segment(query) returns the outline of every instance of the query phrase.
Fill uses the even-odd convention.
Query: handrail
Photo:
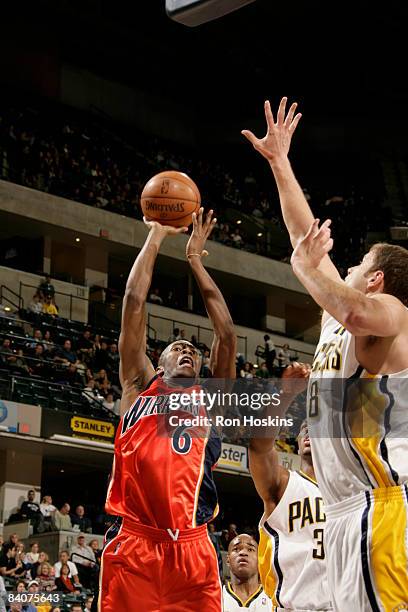
[[[89,301],[89,298],[84,297],[56,290],[55,289],[55,294],[62,295],[76,299],[82,300],[85,301]],[[31,285],[27,283],[22,283],[24,282],[20,281],[20,287],[25,287],[32,288],[37,290],[40,286]],[[86,287],[83,288],[86,289]]]
[[[194,323],[190,323],[185,321],[180,321],[176,319],[161,316],[149,312],[148,315],[147,325],[150,326],[150,321],[151,317],[153,317],[165,321],[171,322],[174,329],[175,324],[182,327],[191,327],[197,329],[197,341],[200,342],[200,330],[208,332],[213,333],[213,329],[209,327],[205,327]],[[237,338],[244,341],[245,351],[245,358],[247,354],[247,349],[248,341],[247,336],[237,335]]]
[[[21,306],[21,297],[19,294],[12,290],[8,287],[6,285],[2,284],[0,287],[0,300],[2,301],[4,300],[8,302],[18,310]],[[6,290],[13,295],[18,298],[19,302],[18,305],[16,304],[11,300],[5,296],[3,294],[3,290]]]

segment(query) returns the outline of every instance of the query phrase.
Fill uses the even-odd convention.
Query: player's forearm
[[[279,424],[275,427],[269,427],[266,430],[264,427],[252,428],[250,435],[250,448],[253,452],[261,454],[267,453],[273,449],[281,428]],[[269,416],[273,418],[283,418],[298,393],[280,393],[280,404],[277,406],[270,406],[266,408],[262,415],[262,419]]]
[[[189,261],[192,272],[195,278],[205,305],[206,310],[213,326],[214,332],[218,338],[227,341],[235,337],[234,325],[229,311],[227,305],[221,292],[213,280],[204,267],[200,257],[190,257]]]
[[[361,292],[342,283],[334,280],[325,275],[321,270],[293,261],[292,265],[294,273],[307,290],[311,296],[319,306],[347,328],[349,328],[352,320],[356,318],[357,314],[366,311],[371,305],[371,300]]]
[[[126,295],[138,300],[143,303],[146,301],[149,289],[151,284],[155,262],[163,239],[163,235],[157,233],[153,230],[151,230],[142,249],[136,259],[130,272],[126,285]]]
[[[277,185],[283,217],[291,239],[292,246],[295,246],[299,238],[306,234],[314,218],[313,214],[301,188],[295,176],[288,158],[283,156],[282,158],[272,160],[269,162]]]

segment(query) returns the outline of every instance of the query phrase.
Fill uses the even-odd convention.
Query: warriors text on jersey
[[[326,574],[325,548],[324,543],[325,515],[321,496],[316,482],[303,473],[290,471],[287,487],[281,499],[269,517],[263,516],[260,523],[260,539],[258,553],[260,574],[264,590],[271,599],[276,610],[331,610],[331,606]]]
[[[216,491],[212,476],[212,470],[220,455],[221,441],[212,429],[178,427],[170,434],[166,428],[169,412],[169,398],[179,393],[187,393],[193,389],[168,387],[158,375],[146,390],[140,394],[134,403],[122,418],[116,435],[113,472],[107,495],[106,511],[111,514],[128,518],[135,522],[159,528],[186,529],[195,527],[209,521],[218,511]],[[182,407],[182,411],[201,415],[203,408],[193,404]],[[180,411],[171,411],[177,415]]]

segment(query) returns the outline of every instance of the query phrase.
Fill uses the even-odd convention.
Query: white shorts
[[[327,520],[325,530],[325,542],[329,588],[332,596],[333,608],[336,612],[395,612],[408,611],[408,485],[374,489],[324,508]]]

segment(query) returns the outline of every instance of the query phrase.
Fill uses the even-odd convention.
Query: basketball
[[[189,226],[192,222],[192,214],[200,209],[201,201],[201,197],[197,186],[191,178],[185,173],[174,171],[165,171],[154,176],[148,181],[143,190],[141,196],[141,207],[144,215],[147,220],[153,220],[159,222],[164,225],[169,225],[177,227]]]

